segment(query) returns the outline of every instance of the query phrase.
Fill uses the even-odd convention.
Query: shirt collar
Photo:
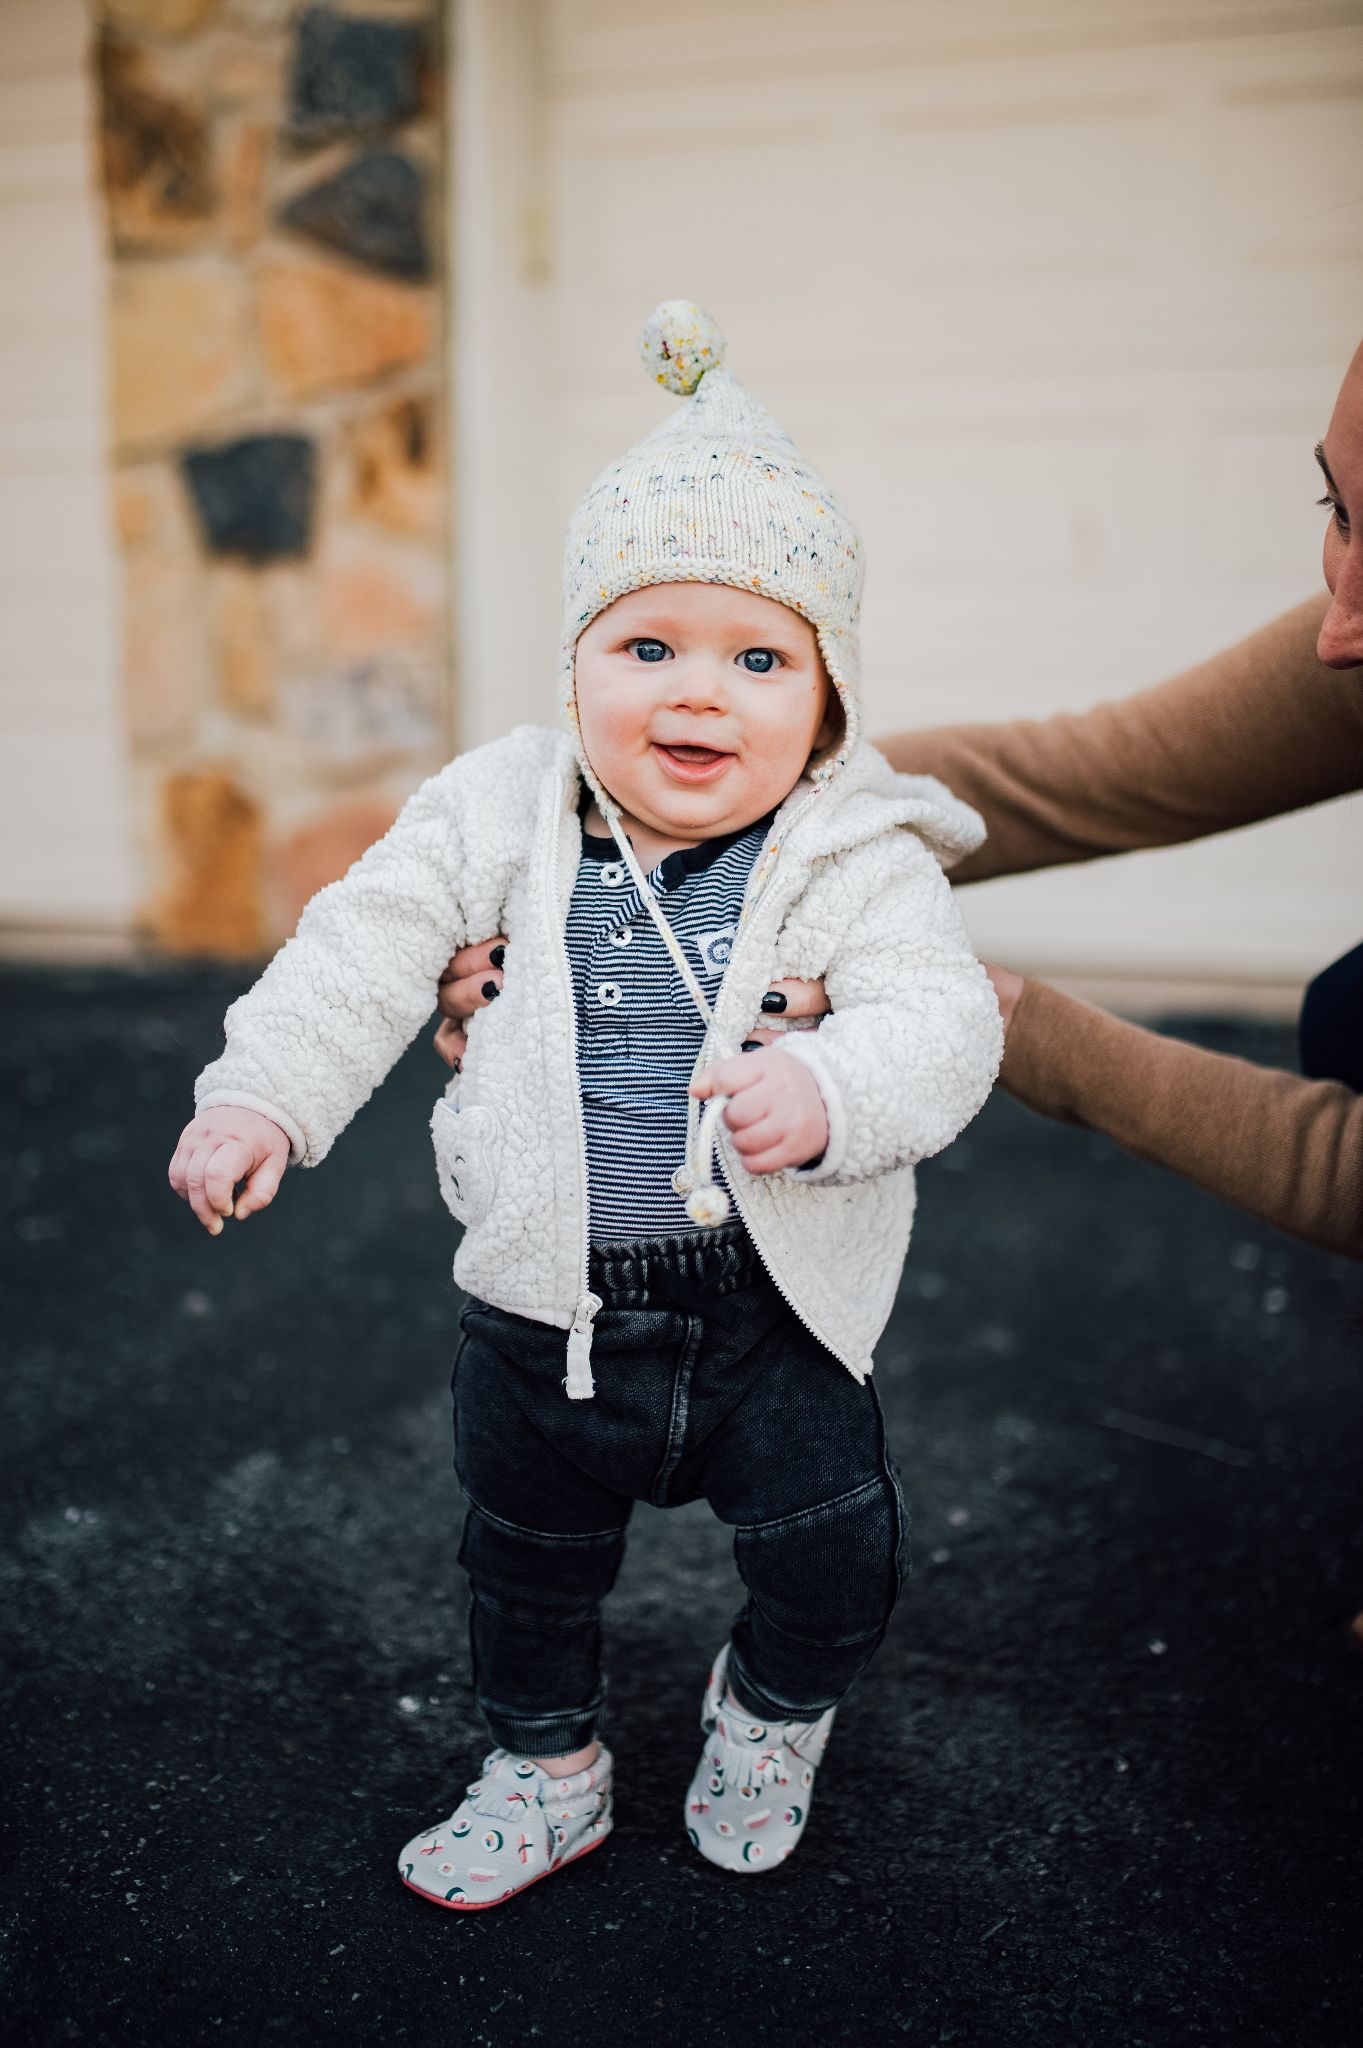
[[[765,833],[775,815],[774,811],[727,835],[703,841],[692,847],[681,849],[665,857],[648,877],[666,891],[675,889],[690,876],[709,868],[724,852],[752,833]],[[582,831],[582,857],[605,864],[619,860],[620,854],[613,837],[588,833],[584,825]],[[590,788],[585,786],[578,813],[583,819],[594,798]]]

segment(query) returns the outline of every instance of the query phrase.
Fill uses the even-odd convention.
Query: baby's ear
[[[845,737],[847,727],[846,716],[840,695],[831,680],[825,675],[825,697],[823,715],[812,744],[810,760],[817,760],[826,754],[836,752]]]

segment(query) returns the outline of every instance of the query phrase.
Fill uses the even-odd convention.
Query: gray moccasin
[[[449,1819],[413,1838],[400,1853],[399,1870],[404,1884],[432,1902],[457,1910],[476,1910],[496,1905],[598,1846],[611,1831],[612,1756],[603,1746],[594,1765],[568,1778],[554,1778],[528,1760],[497,1748],[486,1757],[482,1777],[467,1788],[466,1796]]]
[[[761,1722],[735,1705],[726,1688],[728,1649],[726,1644],[709,1676],[701,1722],[706,1741],[686,1799],[685,1822],[690,1841],[707,1859],[725,1869],[745,1874],[768,1870],[783,1862],[796,1848],[808,1816],[816,1769],[826,1747],[836,1708],[831,1708],[813,1722]]]

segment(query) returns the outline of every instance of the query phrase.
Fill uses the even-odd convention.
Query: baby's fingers
[[[211,1142],[201,1142],[189,1149],[184,1166],[184,1185],[176,1191],[182,1193],[195,1216],[212,1235],[218,1235],[222,1228],[222,1218],[207,1194],[205,1183],[206,1170],[214,1149]]]
[[[289,1162],[287,1149],[281,1156],[273,1156],[261,1162],[249,1176],[235,1204],[235,1216],[238,1221],[244,1220],[248,1215],[269,1205],[277,1192],[284,1172]]]
[[[195,1214],[213,1236],[221,1233],[223,1217],[232,1213],[234,1185],[251,1164],[251,1154],[240,1140],[231,1139],[207,1146],[197,1154],[189,1175],[189,1199]]]
[[[755,1062],[752,1055],[741,1055],[704,1067],[691,1081],[689,1093],[697,1099],[706,1099],[715,1095],[733,1096],[755,1085],[763,1076],[763,1066]]]
[[[764,1113],[747,1126],[734,1130],[732,1140],[734,1148],[749,1171],[758,1170],[754,1162],[775,1150],[790,1136],[786,1122],[775,1115]]]

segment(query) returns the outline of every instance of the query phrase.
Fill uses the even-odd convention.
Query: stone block
[[[272,262],[262,265],[258,282],[258,314],[263,355],[273,382],[289,397],[304,397],[332,389],[361,385],[386,373],[420,364],[432,356],[438,331],[434,301],[426,290],[324,264]]]
[[[236,252],[246,251],[261,240],[266,230],[266,174],[272,136],[270,126],[263,121],[243,120],[227,135],[223,155],[222,190],[223,219],[229,246]]]
[[[210,423],[243,397],[248,387],[244,285],[237,272],[222,263],[126,263],[115,268],[111,285],[112,416],[116,442],[123,449],[167,445]]]
[[[156,534],[160,516],[155,470],[117,472],[113,478],[112,499],[114,530],[119,546],[126,550],[146,546]]]
[[[281,668],[297,669],[317,661],[323,652],[318,579],[311,567],[282,561],[256,571],[268,624],[269,639]]]
[[[363,660],[337,664],[286,685],[283,694],[284,718],[309,758],[317,767],[352,774],[411,756],[426,756],[439,749],[443,737],[433,706],[434,664],[391,652]]]
[[[437,645],[443,632],[445,577],[443,565],[436,557],[348,539],[334,544],[324,565],[322,579],[323,620],[326,643],[332,654],[343,659],[361,657],[396,643],[419,641]]]
[[[237,564],[220,564],[211,572],[209,589],[212,626],[212,655],[217,698],[225,708],[246,719],[266,719],[274,708],[272,638],[260,572]]]
[[[262,831],[259,807],[226,770],[207,768],[169,775],[162,789],[162,823],[167,865],[167,884],[151,908],[149,921],[156,941],[170,953],[246,959],[262,951],[261,870]]]
[[[202,239],[215,213],[216,200],[211,159],[209,122],[204,108],[159,86],[153,77],[147,52],[107,35],[97,44],[101,165],[109,223],[115,248],[176,250]]]
[[[312,440],[300,434],[251,435],[221,446],[187,450],[181,465],[199,518],[205,546],[214,556],[238,556],[254,562],[306,554],[311,538],[316,482],[316,456]]]
[[[336,137],[383,130],[414,117],[421,109],[425,37],[419,24],[358,17],[319,6],[306,9],[298,19],[288,117],[289,138],[299,147],[313,146]]]
[[[392,151],[365,155],[345,165],[341,170],[298,193],[278,211],[279,222],[371,268],[418,282],[430,274],[424,220],[425,198],[423,177],[409,158]]]
[[[130,554],[125,561],[122,586],[122,674],[127,731],[135,749],[152,749],[187,738],[195,722],[200,697],[204,655],[198,568],[192,557],[171,556],[156,550]]]
[[[351,866],[392,824],[399,808],[387,797],[359,795],[336,801],[282,839],[270,855],[270,876],[279,936],[292,931],[305,905],[317,891],[343,876]]]
[[[219,12],[222,0],[99,0],[95,12],[102,22],[118,30],[158,38],[180,38],[206,27]]]
[[[276,129],[284,92],[285,56],[282,37],[241,34],[216,36],[205,48],[202,84],[206,97],[219,107],[251,107],[256,110],[270,110],[274,115]],[[280,27],[286,10],[275,0],[276,17],[271,26]]]
[[[396,533],[436,539],[443,531],[445,519],[445,483],[436,428],[435,403],[428,395],[398,399],[356,421],[347,438],[350,480],[348,509]]]

